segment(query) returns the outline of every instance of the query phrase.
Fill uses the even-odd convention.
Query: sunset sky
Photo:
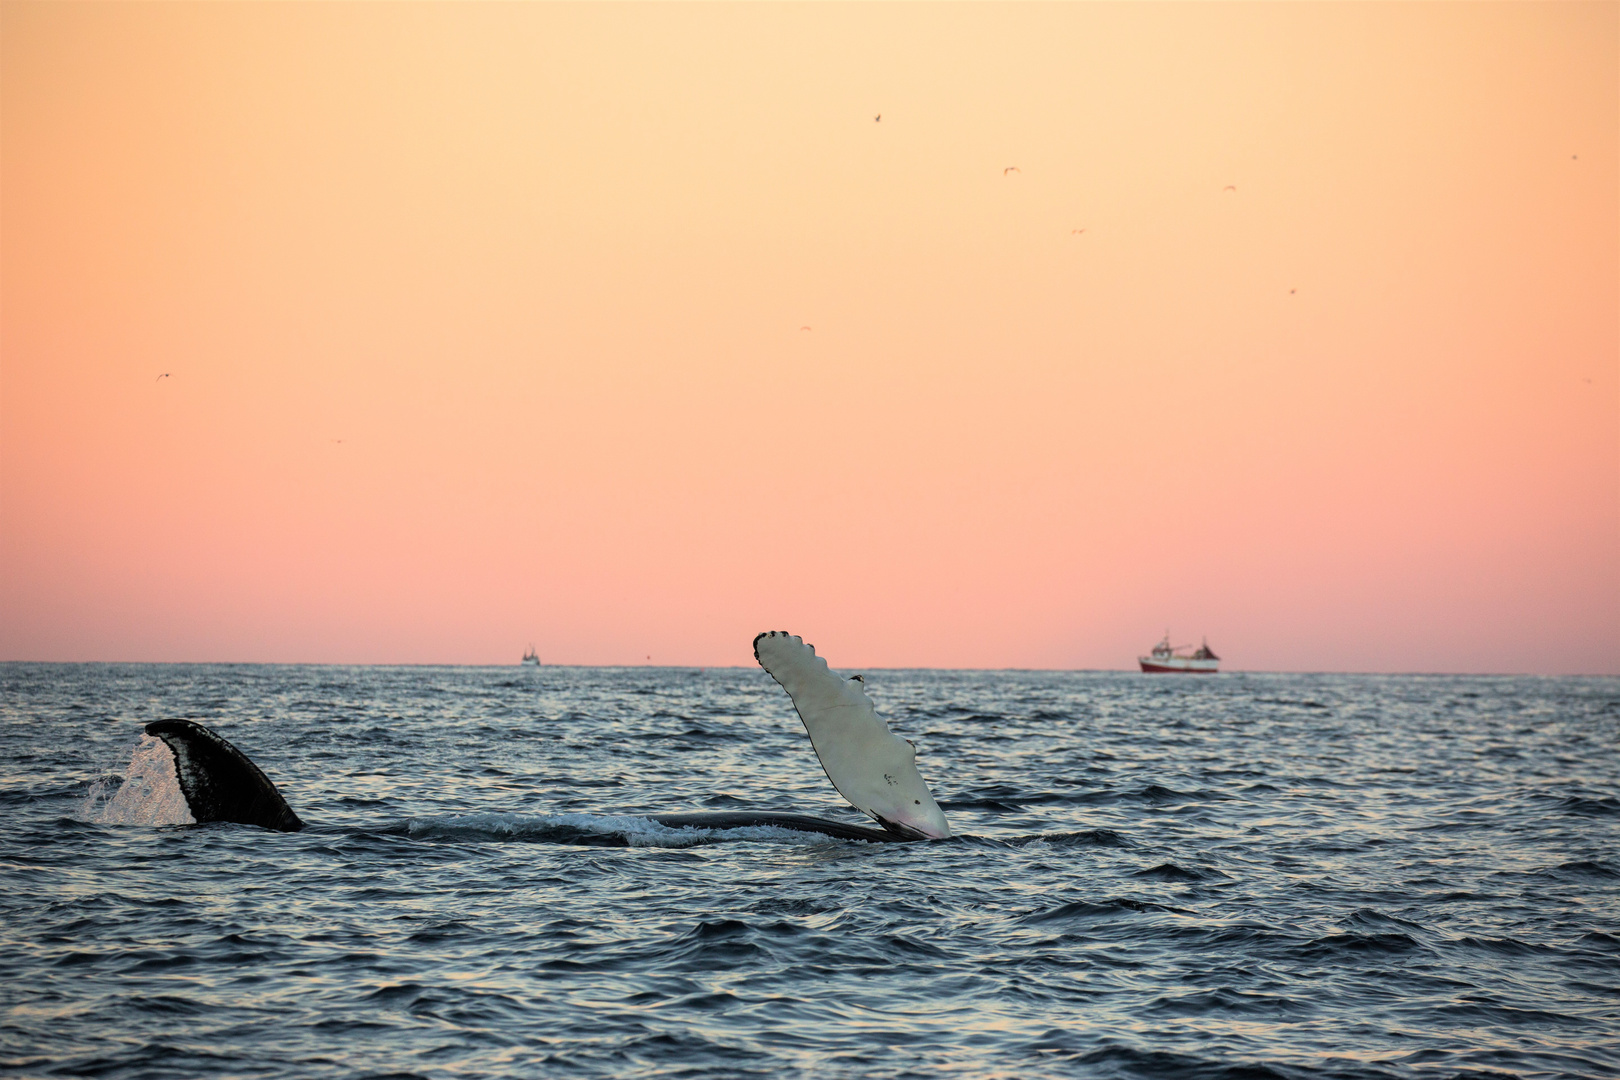
[[[1235,670],[1620,672],[1620,6],[1613,3],[916,5],[52,4],[0,4],[0,659],[513,663],[531,641],[547,663],[751,665],[750,639],[764,628],[803,633],[836,666],[1128,668],[1163,633],[1211,644]]]

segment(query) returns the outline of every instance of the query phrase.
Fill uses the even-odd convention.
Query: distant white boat
[[[1149,655],[1138,657],[1142,672],[1157,673],[1218,673],[1220,658],[1209,649],[1206,640],[1196,651],[1186,652],[1189,646],[1172,646],[1169,632],[1151,651]]]
[[[531,643],[522,658],[521,664],[526,665],[533,665],[538,666],[540,663],[540,659],[532,643]]]

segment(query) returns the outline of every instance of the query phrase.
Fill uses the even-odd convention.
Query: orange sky
[[[0,659],[508,663],[532,640],[548,663],[747,664],[757,630],[801,632],[838,666],[1128,667],[1167,627],[1244,669],[1620,672],[1620,5],[1605,4],[675,6],[46,4],[0,4]]]

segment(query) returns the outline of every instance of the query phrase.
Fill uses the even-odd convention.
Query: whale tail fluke
[[[789,694],[828,778],[845,799],[893,833],[909,839],[943,839],[952,836],[946,818],[915,766],[915,749],[910,743],[895,736],[875,712],[859,675],[846,680],[831,672],[825,660],[798,636],[773,630],[756,636],[753,643],[756,660]]]
[[[267,776],[237,748],[213,730],[189,720],[165,719],[145,725],[145,733],[161,739],[174,755],[176,776],[193,818],[199,823],[223,821],[257,826],[277,831],[294,832],[305,827]]]

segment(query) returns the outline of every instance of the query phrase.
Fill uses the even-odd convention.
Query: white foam
[[[179,784],[173,754],[163,740],[143,734],[121,783],[115,776],[93,781],[77,816],[82,820],[100,824],[133,825],[179,825],[196,823]]]

